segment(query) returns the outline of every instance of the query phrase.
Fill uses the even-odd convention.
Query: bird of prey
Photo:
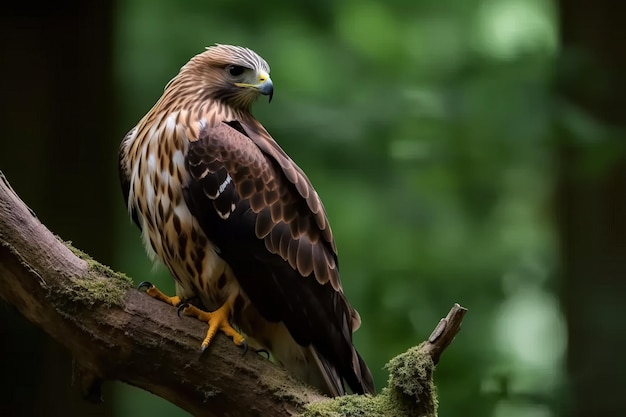
[[[273,87],[267,62],[249,48],[217,44],[194,56],[166,86],[163,95],[122,141],[119,153],[119,169],[123,192],[130,215],[140,229],[148,253],[166,265],[175,281],[176,296],[169,297],[150,284],[146,284],[148,294],[179,308],[184,314],[208,322],[209,329],[201,346],[204,351],[218,330],[231,337],[236,345],[268,351],[273,360],[301,379],[331,396],[343,395],[349,392],[372,395],[375,391],[371,372],[353,345],[352,334],[360,325],[360,317],[347,301],[340,282],[336,246],[322,202],[304,173],[251,114],[251,105],[259,95],[273,96]],[[193,299],[202,301],[199,307],[188,301]]]

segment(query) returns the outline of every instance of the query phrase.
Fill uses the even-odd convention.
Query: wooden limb
[[[422,386],[432,387],[434,364],[457,332],[465,310],[456,305],[429,341],[393,359],[390,363],[390,386],[376,397],[352,396],[330,400],[291,377],[287,372],[254,353],[243,356],[226,337],[216,337],[204,356],[199,353],[200,338],[207,331],[204,324],[190,318],[179,318],[174,309],[132,288],[130,279],[98,263],[54,236],[12,190],[0,171],[0,297],[72,352],[75,360],[74,380],[87,400],[100,401],[100,386],[104,380],[119,380],[149,391],[177,405],[195,416],[258,415],[279,417],[305,415],[325,416],[330,414],[320,408],[326,406],[328,410],[339,410],[343,401],[357,401],[364,410],[385,408],[385,415],[436,415],[436,400],[434,389],[426,390],[415,388]],[[415,401],[429,407],[424,413],[414,407]],[[334,416],[348,415],[342,411],[332,411]],[[415,375],[408,379],[399,375]]]
[[[462,307],[456,302],[445,318],[442,318],[427,340],[423,345],[423,351],[431,356],[435,365],[438,364],[440,357],[444,350],[448,347],[460,330],[462,321],[464,316],[467,312],[466,308]]]

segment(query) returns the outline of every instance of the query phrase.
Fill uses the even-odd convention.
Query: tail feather
[[[318,386],[324,393],[332,397],[342,396],[345,395],[345,389],[343,383],[343,381],[336,368],[329,363],[326,359],[318,354],[315,348],[310,347],[309,350],[320,372],[320,375],[327,390],[323,390],[324,387]]]
[[[354,393],[375,395],[376,391],[373,377],[368,367],[363,359],[354,348],[353,365],[353,369],[356,376],[356,381],[351,384],[348,379],[348,383]]]
[[[310,347],[310,351],[319,369],[326,386],[325,393],[333,397],[346,395],[346,390],[344,386],[344,379],[347,384],[351,392],[357,394],[368,394],[375,395],[376,391],[375,386],[371,372],[362,358],[353,347],[353,358],[351,366],[347,366],[343,369],[339,369],[318,353],[314,347]]]

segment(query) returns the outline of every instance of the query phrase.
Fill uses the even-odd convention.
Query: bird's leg
[[[138,286],[138,290],[145,290],[149,296],[178,308],[178,314],[182,313],[187,316],[195,317],[199,320],[209,324],[209,328],[205,337],[201,345],[201,352],[204,352],[217,332],[219,330],[232,339],[236,346],[243,348],[245,354],[248,349],[248,345],[243,336],[232,327],[229,322],[233,300],[228,300],[219,308],[212,312],[207,312],[202,310],[194,305],[190,304],[189,299],[182,300],[179,296],[167,296],[151,283],[143,280]]]
[[[209,327],[206,336],[202,342],[200,351],[204,352],[211,342],[218,330],[231,337],[235,345],[244,349],[244,355],[248,349],[248,345],[243,336],[231,326],[229,321],[232,310],[232,300],[228,299],[220,308],[212,312],[207,312],[202,310],[195,306],[186,303],[179,305],[179,314],[181,311],[184,315],[194,317],[201,321],[208,323]]]
[[[179,305],[181,301],[180,297],[176,296],[168,296],[163,293],[156,287],[148,281],[142,281],[138,286],[138,290],[146,289],[146,293],[150,296],[156,299],[171,305],[175,307]]]

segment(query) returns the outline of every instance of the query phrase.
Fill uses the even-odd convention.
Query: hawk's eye
[[[241,75],[245,71],[245,67],[241,66],[233,65],[231,65],[227,67],[227,70],[231,76],[237,76]]]

